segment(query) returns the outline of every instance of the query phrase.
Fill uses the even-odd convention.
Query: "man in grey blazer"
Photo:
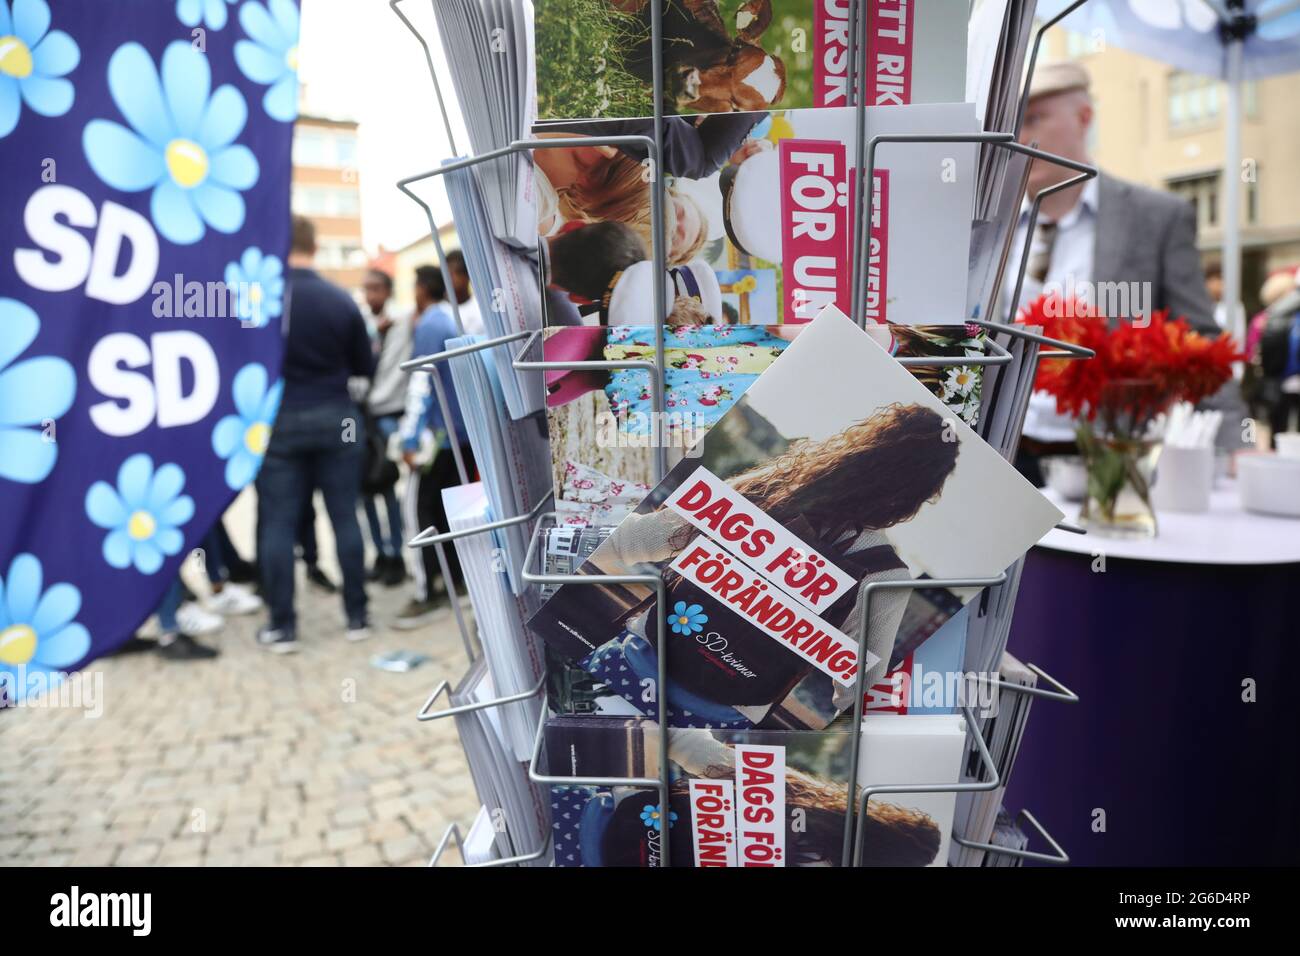
[[[1185,317],[1196,330],[1213,334],[1218,332],[1195,244],[1195,212],[1189,203],[1175,196],[1102,174],[1095,179],[1044,198],[1033,236],[1027,236],[1029,200],[1024,205],[1013,243],[1011,263],[1018,263],[1027,238],[1031,246],[1020,306],[1049,291],[1086,300],[1113,321],[1141,319],[1155,311],[1168,309],[1171,317]],[[1020,138],[1056,155],[1088,163],[1087,139],[1093,116],[1087,70],[1076,62],[1045,64],[1036,69]],[[1031,399],[1018,466],[1035,484],[1043,484],[1037,460],[1046,455],[1074,453],[1074,422],[1056,413],[1053,398],[1038,392]],[[1030,197],[1075,175],[1071,170],[1037,160],[1031,167],[1027,190]]]

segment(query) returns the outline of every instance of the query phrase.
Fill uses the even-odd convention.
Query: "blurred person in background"
[[[224,616],[252,614],[261,609],[264,603],[249,587],[235,579],[235,570],[228,562],[230,554],[241,561],[219,518],[200,545],[204,571],[208,579],[211,593],[204,604],[207,611]]]
[[[219,655],[218,650],[197,640],[198,637],[219,632],[224,626],[224,618],[201,607],[185,584],[179,569],[155,609],[158,631],[157,638],[145,638],[136,633],[114,650],[113,654],[130,654],[154,650],[165,660],[183,662],[212,659]]]
[[[1182,198],[1112,177],[1104,172],[1084,183],[1044,197],[1032,236],[1027,234],[1030,205],[1040,192],[1078,175],[1072,170],[1037,159],[1033,163],[1009,262],[1018,263],[1028,241],[1030,251],[1019,309],[1046,292],[1081,298],[1100,308],[1123,313],[1106,315],[1113,323],[1168,308],[1171,318],[1185,317],[1194,330],[1215,336],[1219,331],[1197,253],[1194,210]],[[1083,65],[1068,61],[1040,65],[1033,74],[1020,140],[1067,159],[1090,164],[1087,142],[1094,115],[1089,76]],[[1078,454],[1073,419],[1057,414],[1053,397],[1038,391],[1031,396],[1016,466],[1036,485],[1044,484],[1039,461],[1047,455]],[[1231,405],[1238,386],[1231,381],[1222,392],[1207,403],[1219,407]],[[1121,291],[1115,302],[1094,302],[1094,292],[1101,289]],[[1237,431],[1241,415],[1225,414],[1224,427]],[[1245,413],[1238,394],[1234,402]]]
[[[1265,322],[1259,336],[1257,349],[1260,383],[1257,399],[1267,415],[1272,437],[1284,432],[1300,432],[1300,289],[1292,272],[1289,290],[1282,292],[1265,311]]]
[[[454,250],[446,254],[446,263],[450,276],[464,334],[483,334],[485,330],[478,301],[473,296],[470,279],[463,254],[460,250]]]
[[[397,306],[393,298],[393,278],[382,270],[372,269],[366,274],[363,289],[376,356],[375,372],[366,400],[368,423],[379,437],[376,454],[386,454],[390,439],[397,431],[405,407],[409,375],[399,367],[411,357],[414,328],[413,317]],[[375,478],[380,487],[377,493],[363,495],[363,503],[372,542],[377,554],[368,578],[390,587],[400,585],[408,577],[403,556],[404,532],[401,507],[396,492],[396,481],[389,482],[382,473]],[[378,502],[383,504],[387,522],[387,534],[381,529]],[[379,463],[371,462],[369,472],[377,472]]]
[[[259,557],[270,620],[257,636],[260,644],[278,654],[297,650],[294,598],[294,544],[309,494],[319,488],[332,525],[341,573],[347,640],[362,640],[370,636],[365,582],[364,545],[357,517],[365,442],[363,415],[347,389],[351,377],[371,378],[374,364],[369,338],[359,309],[348,294],[311,269],[316,249],[315,230],[310,220],[294,215],[289,263],[289,290],[282,401],[262,467],[256,481],[259,498]]]
[[[1286,297],[1295,294],[1300,285],[1300,269],[1293,266],[1275,271],[1268,276],[1260,290],[1261,310],[1252,317],[1247,330],[1245,346],[1247,361],[1242,383],[1243,395],[1248,404],[1251,418],[1268,422],[1277,394],[1274,384],[1267,380],[1263,372],[1260,346],[1265,332],[1269,327],[1271,309]]]
[[[1212,262],[1205,267],[1205,280],[1207,291],[1214,305],[1213,317],[1216,325],[1220,330],[1232,333],[1238,326],[1229,315],[1227,306],[1223,301],[1224,283],[1221,264],[1217,262]],[[1239,320],[1244,317],[1244,306],[1238,303],[1237,316]],[[1242,329],[1244,335],[1244,325]]]
[[[441,489],[460,483],[451,435],[452,431],[471,481],[475,473],[475,465],[449,368],[444,360],[436,366],[451,416],[450,426],[445,420],[430,371],[418,370],[410,376],[407,407],[400,426],[404,459],[411,472],[405,495],[407,521],[414,533],[435,526],[441,532],[448,530]],[[446,300],[446,286],[440,269],[427,264],[416,269],[415,298],[419,317],[413,338],[412,357],[436,355],[446,350],[446,342],[459,334]],[[417,592],[393,623],[394,629],[416,629],[433,618],[439,594],[437,584],[442,575],[436,547],[419,548],[419,561],[415,565]],[[453,581],[444,583],[445,587],[459,586],[462,578],[454,546],[443,548]]]
[[[303,509],[297,525],[295,553],[305,564],[307,582],[326,594],[337,594],[338,587],[319,566],[319,551],[316,532],[315,487],[309,487],[304,500]]]

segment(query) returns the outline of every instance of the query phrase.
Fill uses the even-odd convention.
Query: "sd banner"
[[[0,356],[0,698],[18,702],[121,643],[151,613],[186,557],[260,465],[278,404],[289,214],[290,150],[297,100],[298,6],[284,0],[0,0]]]

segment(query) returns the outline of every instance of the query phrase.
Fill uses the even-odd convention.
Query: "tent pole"
[[[1241,300],[1241,244],[1242,130],[1243,116],[1242,105],[1244,36],[1231,34],[1226,37],[1226,76],[1225,155],[1222,184],[1224,199],[1222,224],[1223,234],[1222,262],[1223,302],[1231,333],[1239,346],[1245,342],[1245,318]]]

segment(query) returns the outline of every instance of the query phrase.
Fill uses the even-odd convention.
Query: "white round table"
[[[1109,557],[1162,562],[1225,565],[1254,565],[1300,563],[1300,518],[1264,515],[1242,510],[1235,481],[1220,481],[1212,493],[1209,512],[1195,514],[1157,511],[1158,535],[1149,539],[1121,539],[1092,534],[1083,535],[1055,529],[1041,539],[1039,546],[1059,551],[1090,555],[1101,553]],[[1067,522],[1077,523],[1080,504],[1065,501],[1047,488],[1043,493],[1065,513]]]

